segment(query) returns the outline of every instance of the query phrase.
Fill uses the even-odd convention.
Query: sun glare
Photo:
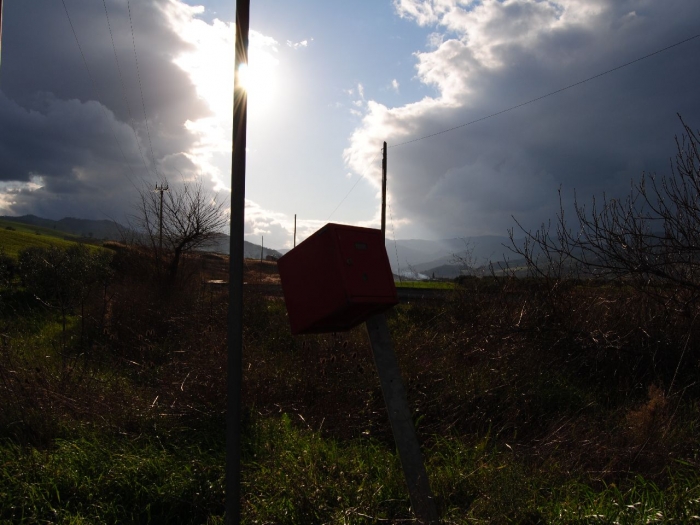
[[[224,180],[225,168],[218,167],[217,158],[230,150],[231,118],[233,110],[234,64],[233,25],[216,19],[210,24],[196,17],[194,11],[192,15],[173,19],[174,27],[184,40],[191,44],[190,49],[173,60],[190,78],[200,100],[207,104],[211,114],[186,122],[185,127],[199,137],[197,147],[188,153],[192,161],[216,178]],[[275,114],[274,108],[279,102],[279,72],[278,44],[274,39],[250,30],[249,63],[238,67],[239,83],[245,88],[249,117],[258,119]]]
[[[248,65],[249,64],[243,63],[239,65],[238,74],[238,83],[244,90],[248,91],[249,87],[250,77],[250,73]]]

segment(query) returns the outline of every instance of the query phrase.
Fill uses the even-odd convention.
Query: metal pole
[[[386,231],[386,200],[387,178],[387,143],[383,141],[382,173],[382,195],[381,218],[381,227],[382,237],[385,241]]]
[[[243,259],[244,245],[245,189],[247,108],[247,95],[240,82],[239,73],[240,66],[247,63],[249,26],[250,0],[236,0],[236,23],[233,130],[231,189],[231,212],[230,235],[228,332],[227,389],[226,438],[226,525],[239,525],[241,520],[241,397],[242,375]]]
[[[297,222],[297,214],[295,214],[294,217],[294,228],[293,243],[293,247],[296,247],[296,240]]]

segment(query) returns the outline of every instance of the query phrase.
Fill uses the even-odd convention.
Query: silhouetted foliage
[[[141,190],[137,213],[135,220],[137,228],[145,235],[143,242],[151,248],[157,259],[167,264],[167,274],[171,282],[176,279],[183,255],[195,249],[207,246],[221,233],[228,220],[225,200],[219,200],[217,195],[211,195],[203,188],[201,180],[173,187],[162,193],[162,201],[160,192],[149,188]],[[161,212],[162,214],[162,249],[161,246]]]
[[[633,182],[629,195],[621,200],[604,198],[601,207],[594,198],[590,210],[575,201],[575,228],[567,222],[562,204],[555,225],[544,225],[534,233],[523,229],[527,239],[522,247],[513,242],[514,251],[523,256],[534,274],[547,278],[579,275],[621,278],[651,294],[667,297],[671,291],[673,298],[685,306],[696,303],[700,295],[700,163],[699,134],[691,129],[679,115],[684,131],[680,138],[676,137],[677,150],[675,160],[671,160],[671,175],[643,174],[639,182]],[[511,229],[511,242],[515,237]]]
[[[93,291],[107,285],[111,274],[110,263],[112,254],[105,251],[92,251],[84,245],[73,245],[66,249],[51,246],[47,248],[33,247],[23,250],[19,255],[18,270],[23,283],[27,290],[46,305],[59,310],[62,318],[63,329],[65,332],[66,318],[76,308],[80,308],[82,317],[85,302]]]

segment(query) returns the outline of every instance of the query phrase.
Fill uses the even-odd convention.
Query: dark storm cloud
[[[572,202],[575,189],[581,202],[589,202],[592,195],[622,196],[643,171],[669,173],[669,159],[675,152],[674,135],[682,129],[675,113],[681,113],[689,124],[700,128],[700,99],[695,88],[700,80],[700,39],[696,40],[595,80],[499,116],[445,134],[389,150],[392,206],[403,217],[428,227],[441,237],[491,233],[502,234],[513,224],[512,215],[531,228],[554,216],[558,208],[557,190],[561,185],[566,205]],[[387,140],[390,145],[460,125],[559,89],[694,35],[700,25],[700,12],[693,0],[672,0],[668,2],[618,1],[581,2],[572,0],[539,3],[533,0],[485,1],[464,9],[452,1],[396,1],[400,13],[431,25],[442,34],[439,47],[418,54],[418,77],[436,87],[440,96],[397,109],[371,105],[362,127],[353,137],[353,146],[345,154],[351,166],[358,168],[366,163],[365,145]]]
[[[174,31],[167,16],[179,7],[173,0],[131,1],[131,6],[143,95],[142,103],[126,1],[108,0],[107,4],[121,75],[116,63],[103,3],[85,0],[65,0],[89,70],[88,74],[61,2],[10,2],[4,7],[3,28],[2,67],[0,71],[0,179],[5,196],[0,202],[11,202],[10,213],[34,213],[56,218],[69,214],[84,217],[108,214],[123,216],[133,198],[133,184],[153,183],[158,175],[173,179],[194,174],[194,166],[183,153],[192,147],[196,139],[184,126],[184,122],[208,115],[208,110],[199,99],[187,75],[172,60],[190,47]],[[20,184],[31,180],[42,186],[40,190]],[[148,128],[144,116],[144,105],[148,119]]]

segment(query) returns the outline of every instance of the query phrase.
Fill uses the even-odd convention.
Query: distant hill
[[[4,216],[0,216],[0,219],[32,226],[36,226],[81,237],[91,238],[99,240],[121,240],[122,236],[122,232],[126,230],[125,226],[120,225],[114,221],[106,220],[99,220],[81,219],[69,217],[58,220],[45,219],[34,215],[25,215],[20,217]]]
[[[229,235],[219,233],[213,241],[206,246],[202,247],[202,250],[207,251],[229,255],[230,239]],[[259,259],[261,255],[261,246],[244,240],[244,258]],[[282,253],[276,250],[268,248],[263,248],[263,259],[269,255],[278,258],[282,256]]]
[[[69,217],[58,220],[45,219],[34,215],[26,215],[18,217],[0,216],[0,221],[6,221],[6,223],[18,223],[25,226],[40,229],[41,233],[48,234],[53,231],[57,237],[61,237],[61,233],[66,235],[99,240],[111,240],[122,241],[125,232],[127,237],[135,236],[129,229],[114,221],[82,219]],[[210,251],[225,254],[229,254],[229,236],[222,233],[217,236],[210,245],[203,247],[203,251]],[[244,246],[244,258],[259,258],[261,246],[245,241]],[[281,258],[281,253],[276,250],[264,248],[263,257],[270,255]]]
[[[469,266],[473,268],[479,267],[516,257],[508,248],[510,241],[508,237],[502,236],[475,236],[471,237],[434,240],[411,239],[394,241],[387,238],[386,245],[387,251],[392,269],[396,272],[400,268],[402,272],[408,269],[428,275],[435,273],[435,277],[455,277],[459,275],[461,270]]]

